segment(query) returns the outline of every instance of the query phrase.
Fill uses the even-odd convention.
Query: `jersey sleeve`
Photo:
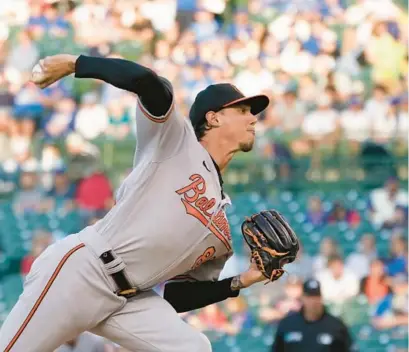
[[[136,117],[136,145],[133,166],[135,167],[140,160],[147,160],[156,162],[160,162],[177,154],[181,149],[185,137],[188,132],[188,122],[178,112],[175,106],[174,96],[172,91],[172,102],[168,110],[163,114],[159,116],[150,112],[145,105],[143,98],[137,96]]]

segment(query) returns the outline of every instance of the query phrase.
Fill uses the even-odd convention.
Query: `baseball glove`
[[[271,282],[280,278],[284,274],[283,266],[294,261],[299,249],[299,242],[296,235],[282,215],[274,210],[269,211],[263,211],[252,216],[244,221],[242,225],[242,233],[246,242],[250,247],[252,259],[255,263],[262,274]]]

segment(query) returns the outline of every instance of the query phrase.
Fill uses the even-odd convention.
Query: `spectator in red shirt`
[[[328,217],[328,222],[330,223],[343,222],[347,222],[350,226],[354,227],[358,226],[361,220],[358,212],[354,210],[350,210],[346,209],[344,205],[341,201],[338,201],[334,202],[333,207]]]
[[[385,270],[383,262],[378,259],[376,259],[371,263],[369,275],[361,280],[360,291],[367,297],[369,304],[374,304],[378,302],[392,292],[387,281],[387,277],[385,274]]]
[[[97,172],[85,177],[78,182],[75,199],[79,208],[82,212],[91,216],[97,214],[101,214],[110,209],[113,204],[113,191],[109,180],[105,174],[101,172]]]
[[[227,316],[217,304],[213,304],[205,307],[196,315],[188,317],[187,321],[193,326],[201,331],[215,331],[224,333],[228,333],[233,330],[232,324],[229,323]]]

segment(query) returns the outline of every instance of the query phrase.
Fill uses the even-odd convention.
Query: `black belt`
[[[117,295],[122,297],[129,298],[134,297],[137,293],[137,289],[131,285],[125,274],[123,269],[110,275],[118,288]],[[108,264],[116,259],[112,252],[113,251],[108,251],[101,254],[100,258],[104,264]]]

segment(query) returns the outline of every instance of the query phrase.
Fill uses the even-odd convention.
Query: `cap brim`
[[[265,95],[255,95],[257,96],[246,97],[240,98],[233,101],[224,105],[223,108],[232,107],[232,106],[241,104],[246,105],[251,107],[251,112],[253,115],[257,115],[263,111],[268,107],[270,101],[268,97]]]

